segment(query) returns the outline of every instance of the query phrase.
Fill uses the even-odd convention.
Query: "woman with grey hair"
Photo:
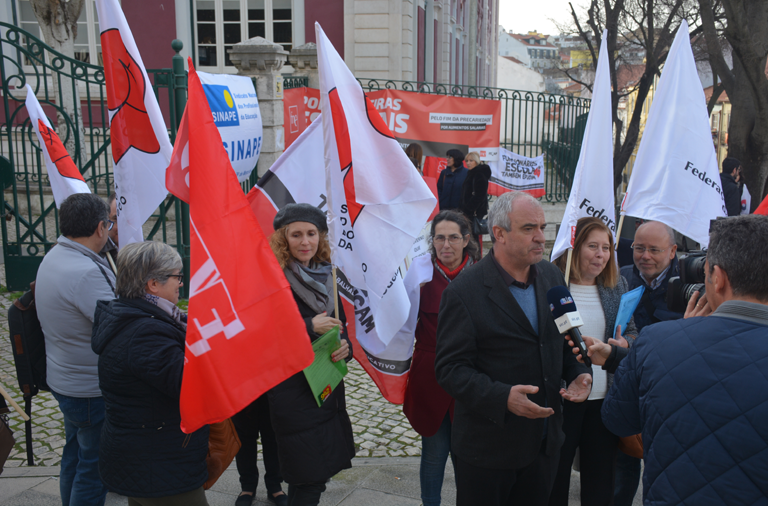
[[[106,415],[100,442],[99,471],[102,479],[109,490],[128,497],[129,506],[189,505],[207,506],[203,485],[207,478],[208,426],[187,435],[181,432],[179,403],[185,350],[186,316],[176,306],[182,281],[182,260],[173,248],[160,242],[149,241],[122,246],[118,256],[117,299],[97,302],[91,346],[98,357],[99,382],[105,403]]]

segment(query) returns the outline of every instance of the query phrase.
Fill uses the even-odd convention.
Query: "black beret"
[[[731,175],[732,171],[741,165],[740,161],[733,157],[728,157],[723,160],[722,165],[723,173]]]
[[[315,225],[319,231],[324,232],[328,231],[325,213],[318,208],[306,203],[293,203],[287,205],[277,212],[273,222],[273,229],[277,230],[291,223],[298,222],[307,222]]]

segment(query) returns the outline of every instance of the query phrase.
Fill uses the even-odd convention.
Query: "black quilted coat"
[[[284,381],[269,391],[270,413],[278,445],[278,452],[282,477],[290,485],[324,482],[342,470],[351,467],[351,460],[355,454],[353,433],[346,407],[343,381],[324,403],[322,407],[318,407],[302,371]],[[316,314],[306,303],[294,296],[310,337],[313,341],[321,337],[313,331],[311,320]],[[340,302],[340,321],[347,322]],[[342,328],[342,339],[348,339],[346,329]],[[353,349],[350,342],[350,356]]]
[[[109,490],[130,497],[165,497],[198,489],[207,479],[206,457],[208,445],[208,426],[188,435],[181,432],[179,404],[184,358],[185,331],[163,310],[143,300],[121,298],[113,301],[99,301],[96,307],[91,347],[99,356],[98,364],[99,382],[106,408],[106,417],[101,434],[99,464],[101,478]]]

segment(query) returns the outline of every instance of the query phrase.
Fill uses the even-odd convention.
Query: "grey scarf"
[[[333,291],[332,266],[328,263],[318,263],[311,261],[308,267],[296,262],[291,261],[284,270],[286,277],[297,296],[318,314],[326,312],[330,315],[334,311]]]
[[[168,300],[145,292],[144,295],[144,300],[154,305],[168,313],[184,330],[186,330],[187,324],[186,314],[181,311],[175,304]]]

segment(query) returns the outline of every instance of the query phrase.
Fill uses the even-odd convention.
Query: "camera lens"
[[[697,283],[695,284],[688,284],[682,286],[682,293],[686,306],[692,296],[696,292],[700,292],[704,293],[704,283]]]
[[[691,297],[696,292],[700,292],[702,296],[705,292],[705,285],[702,283],[694,283],[684,284],[680,277],[672,277],[669,281],[667,295],[667,304],[670,311],[681,313],[685,312],[688,303]]]
[[[706,255],[702,253],[695,253],[682,258],[679,264],[680,268],[680,278],[684,284],[697,284],[704,283],[705,279],[705,269]]]

